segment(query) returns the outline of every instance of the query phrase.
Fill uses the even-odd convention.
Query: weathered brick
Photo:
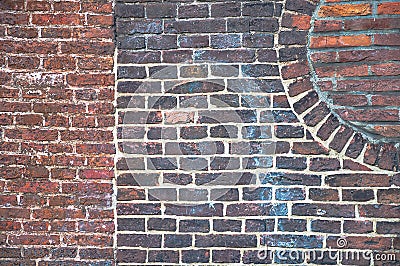
[[[155,3],[153,4],[151,3],[146,5],[146,14],[148,18],[168,18],[176,16],[177,11],[176,10],[176,4],[172,3]]]
[[[226,249],[228,250],[213,250],[212,254],[213,262],[220,263],[236,263],[240,262],[241,256],[241,254],[239,250],[232,250]]]
[[[355,212],[354,205],[344,204],[337,205],[324,203],[320,204],[312,203],[297,203],[293,205],[292,210],[293,215],[298,216],[307,216],[334,217],[338,217],[355,218]]]
[[[345,187],[385,187],[389,186],[390,177],[386,175],[372,174],[337,174],[339,175],[326,176],[326,183],[330,186],[336,187],[340,186]]]
[[[148,256],[148,261],[151,262],[155,262],[174,263],[178,263],[179,261],[179,255],[178,251],[166,250],[150,250]]]
[[[371,36],[367,35],[355,35],[351,36],[330,36],[312,37],[311,39],[311,43],[310,48],[320,48],[341,47],[351,47],[366,46],[370,46],[371,44]],[[376,40],[375,44],[379,43]]]
[[[378,14],[399,14],[400,12],[400,4],[397,2],[389,3],[389,2],[387,3],[382,3],[378,5]]]
[[[164,26],[166,32],[171,33],[221,33],[226,32],[226,21],[221,19],[213,19],[201,20],[195,19],[196,20],[166,22]]]
[[[359,16],[368,15],[372,13],[372,9],[371,5],[367,4],[341,4],[343,5],[338,5],[322,6],[319,11],[319,16],[324,17],[331,16],[329,17],[342,16]]]
[[[191,235],[181,234],[177,234],[171,235],[173,234],[169,235],[165,235],[164,243],[164,247],[171,248],[179,248],[188,247],[192,246],[192,237]],[[184,252],[183,250],[182,253]]]
[[[202,5],[191,5],[179,6],[178,9],[178,17],[181,18],[203,18],[208,17],[209,13],[209,9],[208,5],[204,4],[200,4]]]
[[[267,246],[274,247],[281,247],[302,248],[321,248],[322,246],[322,237],[313,235],[312,236],[296,235],[288,235],[279,234],[275,235],[266,235],[262,236],[261,240],[262,244]],[[287,239],[293,239],[295,240],[289,243]]]
[[[195,249],[191,250],[183,250],[182,253],[182,261],[185,263],[198,263],[196,262],[204,263],[208,263],[210,259],[210,251],[205,249]]]
[[[373,224],[371,221],[349,220],[345,220],[343,224],[343,231],[346,233],[371,233],[373,230]]]
[[[241,247],[255,247],[257,244],[257,237],[254,235],[228,235],[217,234],[213,235],[195,235],[195,247],[230,247],[234,248]]]
[[[179,231],[182,232],[202,232],[204,233],[209,232],[210,229],[210,225],[208,220],[181,220],[179,223]]]
[[[217,3],[212,5],[211,6],[211,16],[214,17],[231,17],[240,16],[241,14],[241,8],[240,3],[225,3],[221,4]]]

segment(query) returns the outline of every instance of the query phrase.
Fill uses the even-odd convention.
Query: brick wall
[[[79,259],[81,265],[111,265],[113,258],[113,245],[114,217],[112,205],[112,185],[115,148],[113,142],[114,112],[113,35],[112,1],[57,1],[1,0],[0,5],[0,74],[1,86],[0,121],[1,125],[0,160],[1,169],[0,186],[1,191],[0,226],[0,265],[70,265],[60,262]]]
[[[331,1],[326,1],[319,9],[312,22],[313,30],[310,41],[311,55],[311,60],[314,66],[317,81],[321,83],[320,91],[331,102],[331,108],[344,120],[365,134],[379,139],[398,143],[400,134],[399,125],[398,94],[400,81],[398,78],[400,69],[398,61],[400,57],[399,45],[400,41],[398,31],[400,21],[398,17],[399,11],[399,2],[364,1],[353,3],[338,3]]]
[[[131,265],[240,264],[397,265],[400,259],[399,158],[398,135],[399,113],[398,93],[399,27],[399,3],[395,1],[230,1],[120,0],[114,1],[92,0],[56,1],[3,0],[0,4],[0,58],[1,102],[1,165],[0,265]]]

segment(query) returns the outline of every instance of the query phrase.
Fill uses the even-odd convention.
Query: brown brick
[[[112,26],[114,22],[113,20],[113,16],[111,15],[90,15],[90,13],[87,17],[87,21],[88,25],[103,26]]]
[[[340,217],[355,218],[355,212],[354,205],[342,204],[338,205],[321,203],[322,204],[316,203],[312,204],[308,203],[297,203],[293,205],[292,210],[293,215],[298,216],[310,216],[333,217]]]
[[[378,14],[400,14],[400,3],[396,2],[391,3],[389,2],[387,3],[382,3],[378,5]]]
[[[315,171],[330,171],[339,170],[340,168],[340,163],[338,159],[320,158],[312,158],[310,162],[310,170]]]
[[[56,14],[52,15],[48,14],[33,14],[32,17],[32,23],[38,25],[47,25],[45,26],[52,25],[82,25],[84,22],[84,16],[81,14]]]
[[[399,203],[399,198],[398,196],[400,191],[398,190],[400,189],[390,188],[392,189],[378,190],[378,202],[381,203],[389,203],[387,204],[395,203]]]
[[[24,1],[22,0],[5,0],[1,2],[0,6],[0,10],[23,10],[24,6]]]
[[[344,119],[349,121],[353,121],[376,122],[395,122],[399,121],[399,114],[398,110],[389,109],[387,110],[381,110],[369,109],[371,110],[362,109],[354,110],[340,109],[338,113]]]
[[[340,174],[336,175],[326,176],[326,183],[330,186],[337,187],[341,186],[346,187],[385,187],[389,186],[390,177],[386,175],[372,174]]]
[[[310,188],[309,193],[309,198],[314,201],[339,201],[339,197],[338,192],[336,189],[326,189],[314,188]]]
[[[319,11],[318,15],[322,17],[328,17],[340,16],[338,17],[347,16],[360,16],[367,15],[371,14],[372,10],[372,8],[370,4],[341,4],[343,5],[338,5],[322,6]]]
[[[29,70],[33,69],[37,69],[39,66],[40,62],[39,58],[35,57],[9,57],[8,60],[8,67],[12,69],[29,69]]]
[[[349,236],[345,238],[346,240],[347,245],[344,247],[349,247],[357,249],[366,249],[383,250],[387,250],[391,245],[391,238],[387,237],[376,237],[356,236]],[[334,248],[335,248],[339,247],[337,245],[338,237],[328,237],[327,240],[327,246]]]
[[[346,233],[356,233],[360,234],[365,233],[369,233],[373,232],[373,225],[372,221],[367,221],[349,220],[345,220],[343,224],[343,231]]]
[[[314,31],[317,32],[322,32],[339,31],[343,29],[343,22],[339,20],[317,20],[315,21],[314,22]]]
[[[306,15],[288,14],[285,13],[283,16],[282,23],[282,25],[286,27],[290,27],[297,28],[301,30],[307,30],[310,28],[310,24],[311,16]]]
[[[400,42],[400,34],[375,34],[374,37],[374,44],[377,45],[385,45],[398,46]]]

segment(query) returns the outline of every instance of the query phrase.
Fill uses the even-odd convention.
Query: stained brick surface
[[[0,265],[86,265],[90,263],[98,265],[111,265],[114,260],[113,247],[114,217],[112,203],[114,173],[113,169],[115,148],[113,142],[114,114],[114,92],[113,55],[114,50],[112,22],[112,1],[35,1],[5,0],[0,2],[0,66],[1,84],[0,88],[1,136],[0,163],[1,175],[0,226],[1,244]]]

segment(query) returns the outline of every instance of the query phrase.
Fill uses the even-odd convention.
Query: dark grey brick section
[[[378,179],[363,176],[333,179],[330,171],[359,166],[349,158],[356,160],[360,154],[369,152],[372,160],[382,163],[383,159],[378,159],[385,147],[369,148],[365,139],[349,130],[341,130],[339,121],[334,117],[312,89],[312,84],[307,67],[307,30],[292,25],[303,24],[316,8],[312,1],[304,0],[269,1],[145,0],[117,0],[115,9],[117,60],[117,127],[118,157],[116,165],[117,187],[117,263],[134,263],[142,265],[184,265],[255,264],[303,264],[312,261],[260,258],[259,247],[264,245],[284,252],[323,249],[329,234],[375,232],[370,220],[362,227],[346,225],[357,217],[376,218],[379,210],[394,210],[394,205],[386,205],[393,196],[393,190],[382,189]],[[311,129],[327,118],[316,136],[330,141],[331,151],[315,138]],[[376,227],[378,236],[383,232],[397,232],[394,225],[378,221]],[[379,187],[377,194],[374,188],[364,189],[353,186],[358,183]],[[386,177],[387,183],[398,185],[398,176]],[[332,156],[333,150],[341,151],[348,156]],[[351,243],[366,243],[362,238]],[[344,143],[342,136],[352,138]],[[286,93],[297,98],[289,100]],[[342,190],[340,182],[349,187]],[[321,264],[333,262],[324,259]]]

